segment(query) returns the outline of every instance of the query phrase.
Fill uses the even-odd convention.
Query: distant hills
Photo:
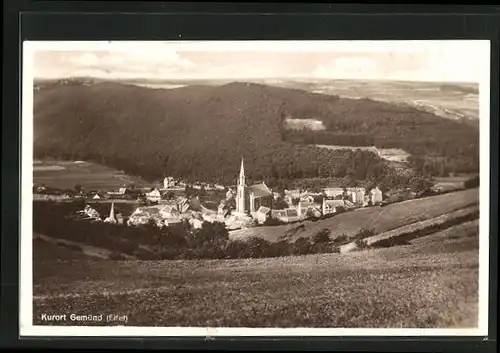
[[[378,147],[402,148],[411,154],[410,166],[420,175],[444,175],[449,172],[474,172],[478,170],[479,148],[479,131],[460,122],[441,118],[431,113],[411,107],[364,99],[351,99],[299,90],[253,83],[230,83],[219,86],[195,85],[165,90],[91,79],[37,82],[34,96],[35,156],[91,160],[152,179],[168,175],[203,181],[234,182],[241,157],[245,158],[247,172],[252,180],[266,180],[328,177],[349,178],[357,180],[379,180],[389,177],[393,171],[387,162],[368,152],[326,150],[306,145],[311,138],[311,131],[288,131],[284,123],[285,119],[314,119],[322,121],[327,130],[319,131],[322,142],[331,138],[332,142],[356,140],[358,144],[374,144]]]

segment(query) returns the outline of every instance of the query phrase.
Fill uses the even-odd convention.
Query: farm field
[[[479,119],[478,86],[471,84],[446,84],[419,82],[373,81],[341,80],[335,80],[328,82],[317,82],[309,88],[311,91],[319,93],[337,95],[342,97],[355,98],[369,97],[372,99],[393,103],[406,104],[431,112],[439,116],[455,120],[464,118],[472,124],[477,123]]]
[[[477,323],[478,281],[478,240],[477,223],[469,222],[432,235],[414,240],[411,245],[380,249],[373,249],[346,254],[327,254],[265,259],[170,261],[56,260],[52,258],[40,259],[34,268],[34,324],[44,324],[40,319],[40,314],[59,312],[63,308],[68,312],[80,314],[94,313],[128,315],[127,325],[238,327],[399,327],[410,328],[433,327],[475,327]],[[60,324],[75,324],[69,321]]]
[[[314,145],[315,147],[333,150],[344,150],[346,149],[355,151],[359,149],[360,150],[374,153],[384,159],[388,161],[399,162],[406,162],[410,155],[402,149],[392,148],[388,148],[386,149],[382,148],[378,148],[374,146],[346,146],[324,145]]]
[[[376,247],[391,246],[404,243],[417,238],[431,234],[443,229],[454,229],[453,224],[461,224],[470,221],[477,220],[479,216],[479,206],[472,206],[452,212],[436,217],[413,223],[385,232],[380,233],[363,239],[368,246]],[[340,252],[347,252],[356,250],[356,244],[353,240],[353,242],[340,246]]]
[[[120,171],[100,165],[95,163],[82,161],[65,161],[44,160],[40,161],[34,161],[33,166],[33,180],[35,184],[43,185],[60,189],[73,189],[77,183],[82,185],[85,190],[116,189],[129,183],[133,183],[138,187],[142,187],[153,186],[140,178],[129,176]]]
[[[239,230],[230,232],[230,239],[246,239],[252,236],[258,236],[270,241],[278,241],[282,236],[290,240],[294,240],[301,236],[309,238],[324,228],[330,229],[333,237],[343,235],[352,236],[362,229],[373,229],[376,234],[398,228],[409,224],[438,216],[479,203],[479,189],[475,188],[441,195],[406,201],[382,207],[372,207],[351,212],[340,214],[328,219],[316,221],[308,221],[287,225],[267,227],[258,227]]]

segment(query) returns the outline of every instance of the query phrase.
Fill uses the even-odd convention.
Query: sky
[[[260,42],[256,41],[238,42],[106,42],[28,42],[34,51],[33,62],[34,77],[41,78],[90,77],[116,79],[229,79],[296,78],[323,79],[364,79],[418,81],[458,82],[479,83],[486,67],[489,73],[489,42],[485,41],[342,41]]]

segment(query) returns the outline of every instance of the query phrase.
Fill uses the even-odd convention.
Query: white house
[[[263,224],[266,221],[269,214],[271,210],[270,208],[263,206],[261,206],[254,214],[254,218],[259,224]]]
[[[203,224],[203,220],[198,219],[193,217],[188,220],[189,224],[195,229],[201,229]]]
[[[332,198],[335,197],[343,195],[344,191],[344,189],[342,188],[324,188],[324,192],[327,196]]]
[[[279,210],[272,210],[271,213],[271,217],[275,219],[279,220],[283,222],[290,222],[297,221],[300,219],[297,210],[292,208],[287,208],[289,209]]]
[[[371,197],[372,205],[380,204],[383,200],[383,198],[382,191],[377,187],[370,191]]]
[[[231,200],[234,196],[234,194],[232,190],[231,189],[228,189],[227,193],[226,191],[226,200]]]
[[[348,194],[351,201],[356,205],[362,205],[364,201],[364,199],[366,192],[365,188],[357,187],[353,187],[351,188],[347,188],[346,190]]]
[[[324,198],[322,204],[322,211],[323,215],[332,214],[337,212],[339,207],[345,207],[345,203],[344,200],[342,200],[328,199]]]
[[[83,215],[88,219],[99,221],[101,220],[100,214],[94,209],[88,205],[86,205],[83,210],[79,211],[78,212],[78,213]]]
[[[175,179],[171,177],[165,177],[163,183],[163,188],[166,189],[170,188],[171,187],[175,186]]]
[[[160,201],[161,199],[161,192],[156,188],[153,189],[153,190],[147,193],[146,194],[146,198],[151,201],[156,202]]]
[[[314,207],[315,202],[314,201],[314,197],[310,195],[306,195],[301,197],[297,206],[297,210],[299,217],[304,217],[306,214],[308,209],[312,207]]]
[[[286,202],[290,205],[292,204],[294,199],[299,199],[301,195],[301,194],[300,190],[286,190],[284,191],[285,195],[284,198]]]
[[[176,217],[178,218],[180,217],[180,213],[176,205],[174,205],[168,204],[159,210],[160,216],[165,219],[168,218]]]

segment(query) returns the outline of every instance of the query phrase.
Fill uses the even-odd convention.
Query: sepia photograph
[[[32,335],[250,336],[451,335],[476,336],[488,334],[490,42],[485,40],[333,41],[27,41],[23,43],[22,86],[22,157],[20,331]]]

